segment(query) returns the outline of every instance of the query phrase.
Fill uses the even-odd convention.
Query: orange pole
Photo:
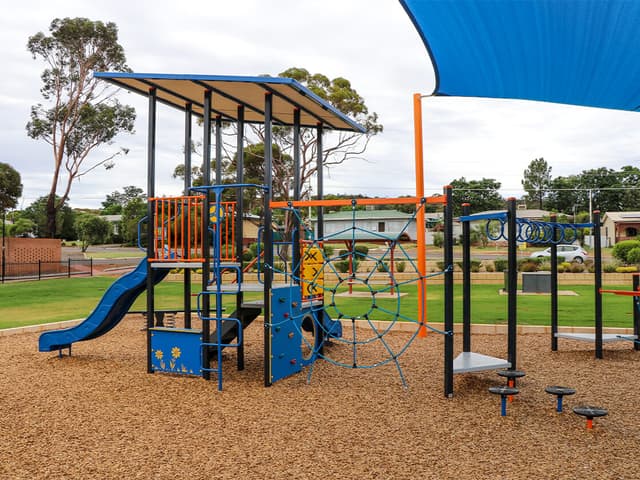
[[[587,419],[586,428],[588,429],[592,429],[593,427],[593,420],[590,418]]]
[[[420,277],[418,292],[418,317],[421,324],[419,331],[419,337],[426,337],[427,331],[424,325],[427,321],[426,294],[426,282],[424,277],[426,276],[425,223],[424,206],[416,204],[417,208],[419,208],[416,219],[417,254],[418,270]],[[415,162],[416,192],[416,196],[418,200],[424,197],[424,171],[422,119],[422,110],[421,95],[416,92],[413,96],[414,130]]]

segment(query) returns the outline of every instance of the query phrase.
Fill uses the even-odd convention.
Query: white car
[[[588,258],[588,253],[578,245],[568,244],[559,244],[557,247],[557,257],[564,257],[564,260],[568,262],[573,262],[582,263]],[[535,252],[530,255],[530,258],[551,257],[551,247],[544,250]]]

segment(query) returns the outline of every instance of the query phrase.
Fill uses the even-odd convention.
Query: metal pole
[[[446,332],[444,340],[444,392],[446,397],[452,397],[454,388],[453,385],[453,362],[454,344],[453,331],[454,327],[453,294],[454,285],[453,270],[453,213],[452,190],[452,186],[446,186],[444,192],[446,199],[444,214],[445,229],[444,236],[444,259],[446,271],[444,281],[444,328]]]
[[[239,188],[236,193],[237,210],[235,219],[236,225],[236,253],[240,268],[238,274],[238,283],[242,286],[243,238],[244,200],[244,192],[243,188]],[[237,108],[237,136],[236,159],[236,182],[240,184],[244,183],[244,115],[245,113],[244,106],[240,105]],[[244,334],[242,340],[237,350],[237,370],[244,370]],[[236,312],[240,312],[243,301],[243,293],[239,292],[236,296]]]
[[[509,280],[508,285],[508,360],[510,363],[510,370],[517,370],[517,281],[518,277],[517,264],[516,220],[516,199],[512,197],[507,199],[508,203],[508,266],[509,272],[508,276]]]
[[[154,207],[153,203],[150,199],[155,197],[155,167],[156,133],[156,112],[157,100],[155,88],[150,88],[149,93],[148,118],[147,170],[147,195],[148,199],[147,206],[147,280],[146,284],[147,290],[147,327],[146,331],[147,351],[147,373],[153,373],[151,343],[151,329],[153,326],[155,305],[154,304],[154,293],[153,272],[151,266],[150,259],[154,257],[155,244],[155,226]]]
[[[264,195],[264,302],[264,383],[266,387],[272,385],[271,376],[271,360],[270,356],[271,350],[271,333],[270,329],[271,319],[271,314],[270,301],[272,282],[273,250],[272,219],[270,204],[272,193],[272,93],[265,93],[264,124],[265,131],[264,142],[265,146],[264,173],[264,184],[266,188]]]
[[[323,140],[323,128],[322,124],[317,124],[317,161],[316,165],[317,171],[317,200],[324,200],[324,194],[323,167],[324,163]],[[321,206],[317,208],[317,238],[324,242],[324,208]],[[319,341],[318,348],[318,353],[323,354],[324,352],[324,344],[325,336],[322,334],[320,339],[316,338],[316,341]],[[324,314],[319,315],[318,322],[320,325],[318,331],[323,332],[325,331],[324,324]],[[351,267],[350,265],[350,273],[353,273]]]
[[[463,232],[463,267],[462,265],[463,273],[463,352],[471,352],[471,273],[470,222],[465,220],[462,224]],[[467,217],[470,213],[470,203],[462,203],[462,215]]]
[[[427,315],[426,292],[427,287],[425,279],[426,273],[426,250],[425,227],[425,216],[424,205],[420,205],[416,216],[417,263],[418,262],[417,268],[420,278],[418,286],[418,319],[421,324],[419,332],[420,337],[426,337],[426,329],[424,325],[427,321]],[[414,93],[413,98],[414,128],[414,137],[415,175],[416,179],[415,188],[417,199],[424,199],[424,168],[423,145],[422,109],[421,96],[419,93]]]
[[[185,146],[184,157],[185,176],[184,179],[184,196],[190,195],[192,161],[191,155],[192,137],[192,103],[185,104],[185,121],[184,142]],[[185,267],[183,281],[184,326],[186,330],[191,328],[191,269]],[[190,217],[189,212],[184,210],[189,208],[188,204],[183,203],[182,208],[182,222],[185,231],[189,231],[185,222],[190,222]],[[190,251],[191,239],[182,237],[184,251],[188,253]]]
[[[295,107],[294,112],[293,143],[293,160],[294,164],[293,171],[294,175],[293,196],[294,201],[300,200],[301,187],[300,170],[300,109]],[[298,215],[294,214],[293,219],[293,226],[294,230],[292,259],[293,263],[293,275],[295,283],[300,283],[300,261],[301,249],[300,245],[301,239],[301,227]]]
[[[204,93],[203,130],[203,186],[211,186],[211,111],[212,91],[207,89]],[[208,283],[211,271],[210,269],[211,255],[210,249],[211,245],[211,241],[209,231],[209,221],[210,195],[206,192],[203,204],[202,226],[204,262],[203,261],[201,288],[203,292],[207,291]],[[202,316],[210,318],[210,296],[205,294],[202,299]],[[202,328],[203,341],[206,343],[211,343],[210,334],[210,321],[202,321]],[[207,346],[202,349],[202,364],[204,369],[210,369],[210,348]],[[204,379],[209,380],[211,376],[209,370],[203,370],[202,375]]]
[[[2,234],[2,256],[1,261],[2,259],[1,281],[4,285],[5,280],[6,268],[6,254],[5,252],[6,244],[5,240],[6,236],[6,210],[3,210]]]
[[[637,341],[634,342],[634,350],[640,350],[640,297],[636,296],[632,296],[633,304],[633,325],[634,333]],[[633,291],[637,293],[640,289],[640,274],[633,274],[632,279]]]
[[[557,268],[558,264],[557,257],[557,234],[558,230],[556,225],[557,219],[557,214],[552,214],[549,219],[553,225],[552,231],[551,260],[550,258],[551,270],[550,286],[551,290],[551,347],[552,351],[557,351],[558,347],[558,341],[557,337],[558,327],[558,273]]]
[[[595,355],[597,359],[603,359],[603,332],[602,309],[602,296],[601,292],[602,284],[602,261],[601,257],[600,216],[600,212],[596,209],[593,213],[594,254],[595,286],[594,292],[595,296]]]

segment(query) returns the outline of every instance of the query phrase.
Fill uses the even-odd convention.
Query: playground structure
[[[373,232],[354,227],[327,235],[323,232],[323,208],[331,206],[350,207],[354,218],[357,207],[371,205],[410,204],[416,206],[412,221],[424,226],[424,206],[429,203],[445,204],[449,227],[447,241],[451,248],[451,187],[442,195],[425,197],[423,188],[420,97],[414,96],[416,127],[416,196],[386,199],[323,200],[323,131],[327,129],[360,132],[364,129],[293,80],[280,78],[203,76],[121,73],[95,73],[96,77],[149,97],[147,169],[148,212],[139,226],[139,233],[146,222],[146,257],[133,272],[114,282],[89,318],[74,328],[44,333],[40,339],[40,351],[70,350],[73,343],[94,338],[111,330],[124,316],[140,293],[146,290],[147,371],[217,378],[218,390],[223,386],[223,349],[236,349],[238,371],[244,369],[244,331],[262,313],[264,337],[264,383],[266,387],[309,366],[310,376],[314,362],[320,358],[346,368],[370,368],[393,362],[404,386],[406,381],[398,360],[414,339],[427,333],[426,310],[426,264],[424,228],[417,228],[417,259],[412,259],[400,243],[407,230],[390,233]],[[193,116],[203,118],[203,186],[194,187],[186,174],[183,196],[157,197],[155,186],[156,128],[157,103],[162,102],[185,112],[185,145],[191,144]],[[293,129],[294,190],[292,201],[274,201],[272,197],[272,126],[287,126]],[[155,325],[155,285],[175,268],[183,269],[184,319],[182,327]],[[247,281],[242,263],[244,202],[243,193],[251,189],[263,198],[263,215],[258,244],[257,283]],[[245,184],[243,159],[245,123],[257,123],[265,128],[264,184]],[[317,200],[300,201],[300,128],[314,128],[317,134]],[[222,122],[237,123],[237,166],[235,183],[222,183]],[[352,266],[363,255],[356,248],[359,240],[373,236],[387,247],[380,257],[365,256],[377,263],[373,271],[359,274]],[[384,339],[396,322],[413,322],[414,332],[402,348],[393,350]],[[370,306],[359,312],[346,311],[338,297],[345,290],[352,294],[355,289],[364,292]],[[418,318],[410,318],[402,312],[400,298],[402,289],[417,289]],[[293,220],[293,231],[275,237],[272,218],[277,208]],[[398,256],[409,263],[413,278],[407,281],[396,280],[392,265]],[[385,356],[380,360],[363,364],[358,352],[376,343]],[[300,209],[317,208],[317,232],[306,231]],[[346,239],[348,250],[334,256],[326,255],[323,244]],[[202,269],[201,289],[192,293],[192,270]],[[333,358],[326,348],[329,339],[340,348],[347,357]],[[347,274],[338,273],[332,262],[348,260],[350,267]],[[448,288],[448,323],[453,324],[452,291]],[[211,180],[212,142],[215,146],[215,180]],[[191,171],[191,152],[185,148],[185,171]],[[375,271],[383,272],[384,282],[373,281]],[[382,328],[377,321],[384,317],[389,322]],[[350,327],[350,333],[343,335],[343,324]],[[197,296],[195,311],[192,306],[192,296]],[[249,291],[261,297],[248,299]],[[362,339],[362,329],[372,332]],[[231,313],[224,311],[232,303]]]

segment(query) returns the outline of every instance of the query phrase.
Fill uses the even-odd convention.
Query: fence
[[[69,259],[65,261],[41,261],[35,262],[13,263],[8,262],[2,266],[0,276],[2,284],[6,281],[33,279],[40,280],[44,278],[63,277],[69,277],[77,275],[87,275],[92,276],[93,272],[93,259],[84,260]]]

